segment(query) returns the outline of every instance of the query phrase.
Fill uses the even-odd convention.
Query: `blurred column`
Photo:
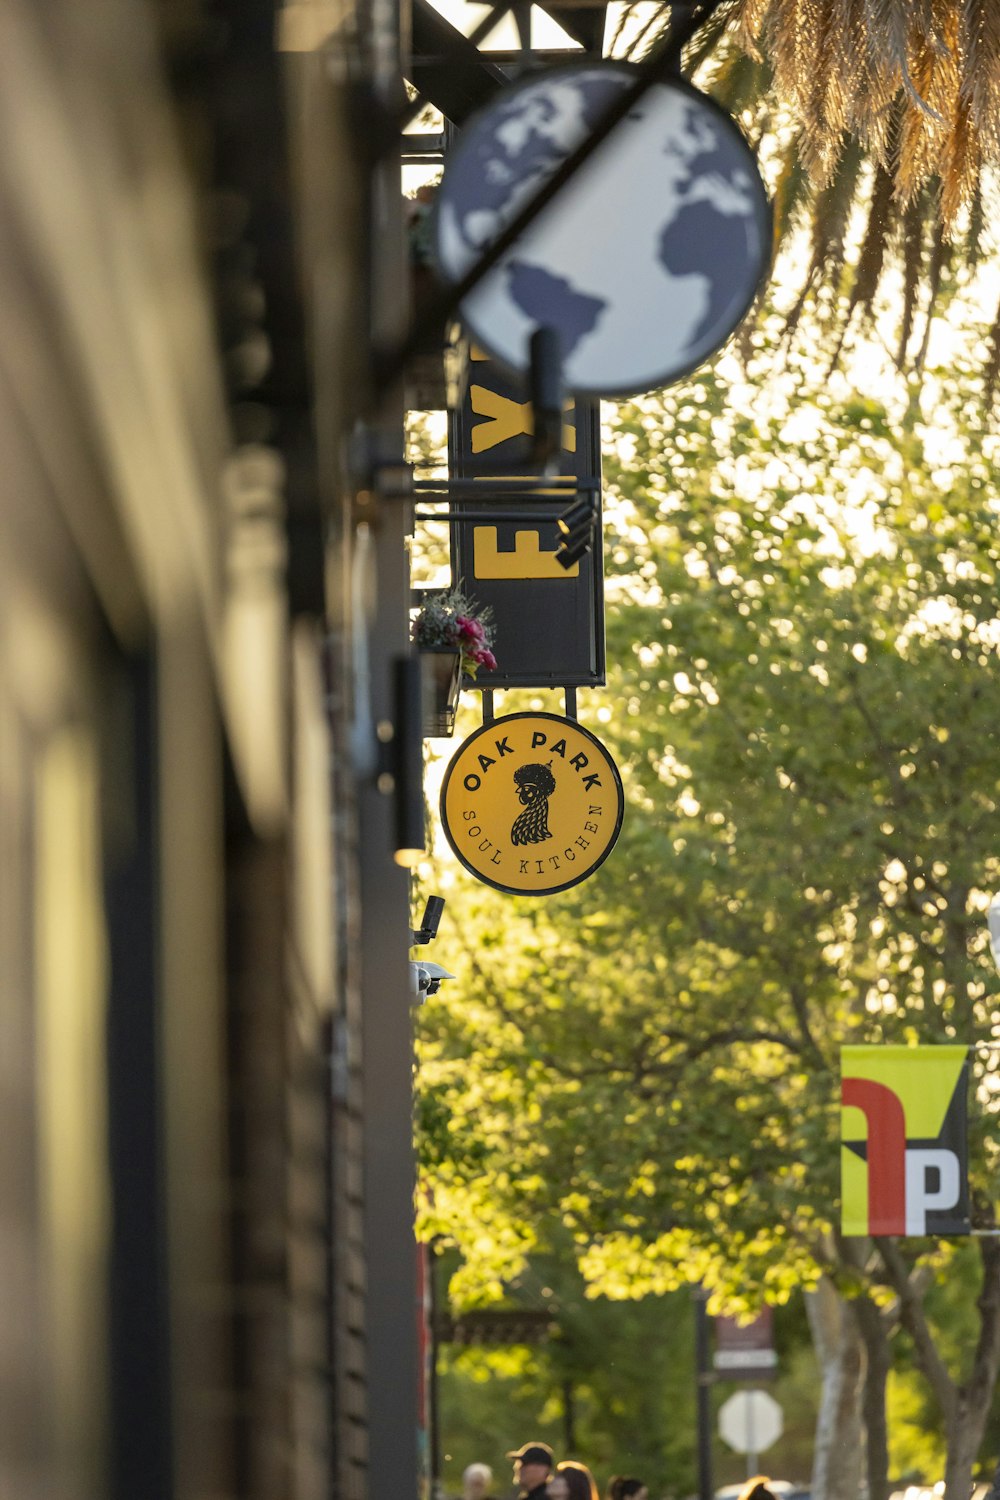
[[[707,1311],[708,1292],[700,1285],[692,1290],[695,1319],[696,1407],[697,1437],[698,1483],[699,1500],[713,1500],[711,1387],[714,1379],[711,1364],[710,1335],[710,1320]]]

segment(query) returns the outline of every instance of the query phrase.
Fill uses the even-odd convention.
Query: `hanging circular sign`
[[[751,149],[730,116],[681,78],[655,82],[460,307],[463,321],[486,351],[516,370],[528,369],[530,335],[540,326],[555,327],[561,336],[566,383],[575,393],[624,397],[664,386],[691,372],[721,347],[744,318],[770,261],[772,229],[769,203]],[[433,234],[437,262],[444,279],[458,281],[585,138],[608,107],[638,76],[630,63],[579,64],[531,75],[505,91],[467,124],[448,157],[437,200]]]
[[[545,713],[518,713],[485,724],[461,745],[446,770],[441,796],[442,823],[450,845],[462,864],[478,879],[504,892],[545,896],[582,882],[600,866],[618,839],[625,802],[619,773],[607,750],[596,737],[572,719]]]

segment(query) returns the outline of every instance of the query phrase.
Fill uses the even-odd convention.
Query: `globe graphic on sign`
[[[749,308],[770,257],[771,219],[767,197],[749,146],[729,116],[681,79],[654,83],[460,307],[464,324],[489,353],[519,371],[528,367],[530,334],[543,325],[560,333],[566,383],[581,395],[627,395],[653,389],[689,373],[726,342]],[[627,64],[605,63],[562,68],[530,77],[508,90],[469,123],[448,157],[435,217],[434,238],[438,268],[446,280],[458,281],[583,140],[615,99],[635,82],[636,69]]]

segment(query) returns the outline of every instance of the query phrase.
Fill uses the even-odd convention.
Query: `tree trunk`
[[[945,1472],[945,1500],[969,1500],[972,1492],[972,1469],[977,1457],[985,1423],[985,1412],[979,1422],[975,1421],[972,1413],[967,1411],[965,1401],[960,1397],[954,1419],[947,1433],[947,1450]]]
[[[874,1303],[862,1294],[853,1305],[866,1355],[864,1385],[862,1395],[862,1414],[865,1436],[865,1471],[868,1500],[888,1500],[889,1489],[888,1470],[889,1464],[886,1407],[886,1386],[891,1363],[890,1341],[881,1313]]]
[[[857,1500],[861,1470],[860,1390],[864,1350],[856,1319],[830,1279],[823,1276],[814,1292],[807,1295],[806,1302],[811,1332],[821,1371],[822,1385],[815,1443],[812,1482],[812,1500]]]
[[[979,1240],[983,1279],[978,1302],[980,1329],[970,1377],[960,1389],[947,1426],[947,1455],[945,1475],[945,1500],[969,1500],[972,1488],[972,1470],[978,1456],[1000,1366],[1000,1244],[997,1239],[985,1237]]]

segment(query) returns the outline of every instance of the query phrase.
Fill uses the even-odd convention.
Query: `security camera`
[[[435,994],[440,987],[442,980],[456,977],[441,966],[426,960],[410,962],[411,989],[419,1004],[428,996]]]

